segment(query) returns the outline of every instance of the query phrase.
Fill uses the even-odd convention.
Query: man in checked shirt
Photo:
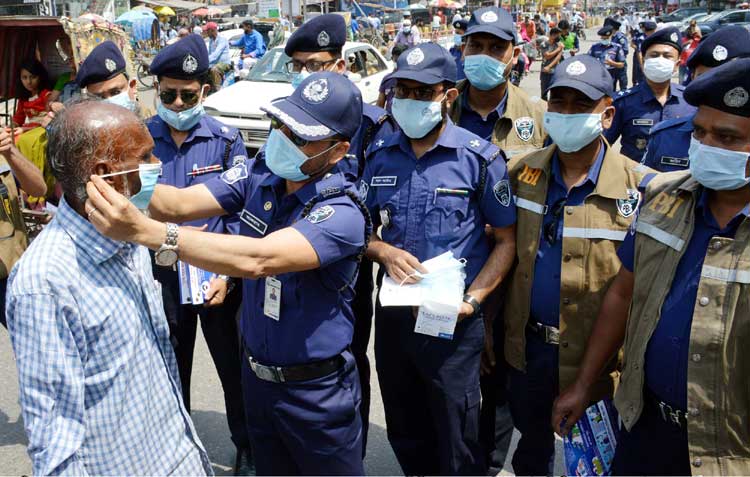
[[[91,174],[106,175],[108,183],[143,209],[148,205],[160,168],[152,153],[154,143],[145,126],[133,113],[117,105],[88,100],[70,105],[57,115],[48,128],[48,161],[65,194],[55,217],[24,254],[10,275],[7,296],[8,327],[18,367],[20,399],[34,475],[211,475],[209,460],[182,401],[177,367],[159,289],[153,277],[148,250],[130,243],[114,241],[100,234],[88,220],[97,211],[84,211],[85,184]]]

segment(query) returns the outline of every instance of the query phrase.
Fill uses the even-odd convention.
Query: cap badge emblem
[[[480,20],[484,23],[494,23],[498,21],[498,17],[496,13],[493,11],[489,11],[485,12],[481,15]]]
[[[670,40],[673,42],[677,43],[679,39],[678,34],[673,32],[670,36]]]
[[[406,59],[408,65],[412,66],[420,64],[425,58],[425,56],[421,48],[414,48],[408,55]]]
[[[586,67],[584,63],[580,61],[574,61],[566,67],[565,73],[572,76],[578,76],[583,74],[587,71]]]
[[[191,74],[195,72],[198,68],[198,63],[196,58],[191,55],[187,55],[184,59],[182,65],[183,72],[187,74]]]
[[[115,71],[117,67],[115,61],[109,58],[108,57],[105,61],[105,68],[111,73]]]
[[[319,47],[327,47],[330,43],[330,37],[328,33],[324,30],[318,34],[317,38],[317,42]]]
[[[302,93],[306,100],[312,103],[320,103],[328,97],[329,93],[328,83],[327,79],[323,78],[311,82],[306,85]]]
[[[750,98],[749,92],[742,87],[736,87],[728,91],[724,96],[724,102],[726,106],[734,108],[739,108],[745,106]]]
[[[728,56],[728,52],[726,48],[725,47],[721,45],[717,45],[714,49],[712,53],[713,59],[717,61],[722,61],[726,60]]]

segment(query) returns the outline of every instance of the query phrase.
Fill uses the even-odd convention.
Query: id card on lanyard
[[[282,285],[280,281],[274,277],[270,276],[265,279],[265,292],[264,311],[264,315],[274,320],[279,321],[280,317],[281,295],[281,291]]]

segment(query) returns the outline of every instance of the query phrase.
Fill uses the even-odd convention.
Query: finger
[[[421,273],[428,273],[428,270],[422,266],[418,259],[410,254],[408,254],[406,258],[406,262],[415,270],[420,272]]]
[[[91,181],[102,197],[110,204],[114,206],[121,206],[129,201],[122,195],[118,192],[103,179],[97,175],[91,175]],[[94,204],[98,207],[98,204]]]
[[[88,199],[92,206],[102,212],[104,215],[111,216],[113,212],[112,201],[107,198],[106,194],[116,193],[105,181],[97,176],[92,176],[91,181],[87,183],[86,188]]]

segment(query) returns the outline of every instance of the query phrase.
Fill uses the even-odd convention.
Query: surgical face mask
[[[454,37],[454,46],[460,46],[462,42],[462,36],[458,34],[455,34]]]
[[[131,99],[129,93],[128,88],[127,88],[118,94],[110,97],[104,100],[104,102],[117,105],[125,108],[131,111],[136,111],[137,107],[137,102]]]
[[[306,78],[310,76],[310,74],[305,68],[298,73],[294,73],[292,78],[292,82],[291,83],[294,89],[296,89]]]
[[[746,178],[746,168],[750,153],[739,151],[735,151],[704,145],[692,136],[689,151],[689,167],[691,174],[700,184],[709,189],[716,190],[736,190],[750,183],[750,178]]]
[[[404,26],[402,31],[403,31],[404,34],[409,35],[411,32],[411,26]]]
[[[546,112],[544,116],[544,121],[545,129],[549,134],[553,141],[562,152],[569,153],[577,151],[588,145],[593,141],[601,134],[603,129],[601,113],[566,114]]]
[[[435,128],[443,119],[442,110],[442,100],[438,101],[422,101],[410,99],[404,99],[394,98],[391,107],[393,116],[402,130],[409,138],[416,139],[422,138]]]
[[[169,109],[159,100],[157,104],[157,113],[159,117],[176,130],[181,131],[187,131],[196,125],[205,114],[202,102],[202,93],[196,105],[184,111],[176,112]]]
[[[600,39],[600,44],[607,46],[611,45],[611,39],[607,38],[608,39]]]
[[[649,58],[644,61],[644,66],[643,71],[647,79],[656,83],[663,83],[668,81],[671,79],[675,66],[675,62],[663,57],[658,57],[656,58]]]
[[[129,200],[140,210],[147,210],[157,182],[161,172],[162,163],[141,163],[138,168],[104,175],[100,176],[103,178],[126,174],[138,171],[141,184],[139,192],[129,197]],[[130,194],[127,176],[123,178],[127,189],[126,194]]]
[[[481,55],[474,55],[466,56],[464,62],[464,72],[471,85],[483,91],[489,90],[494,88],[506,81],[504,74],[508,64],[502,62],[487,55],[479,54]]]
[[[336,144],[316,155],[311,157],[306,155],[282,132],[278,129],[273,129],[266,144],[265,159],[266,164],[273,174],[284,179],[294,182],[300,182],[309,179],[311,176],[301,171],[301,166],[306,162],[330,151]]]

